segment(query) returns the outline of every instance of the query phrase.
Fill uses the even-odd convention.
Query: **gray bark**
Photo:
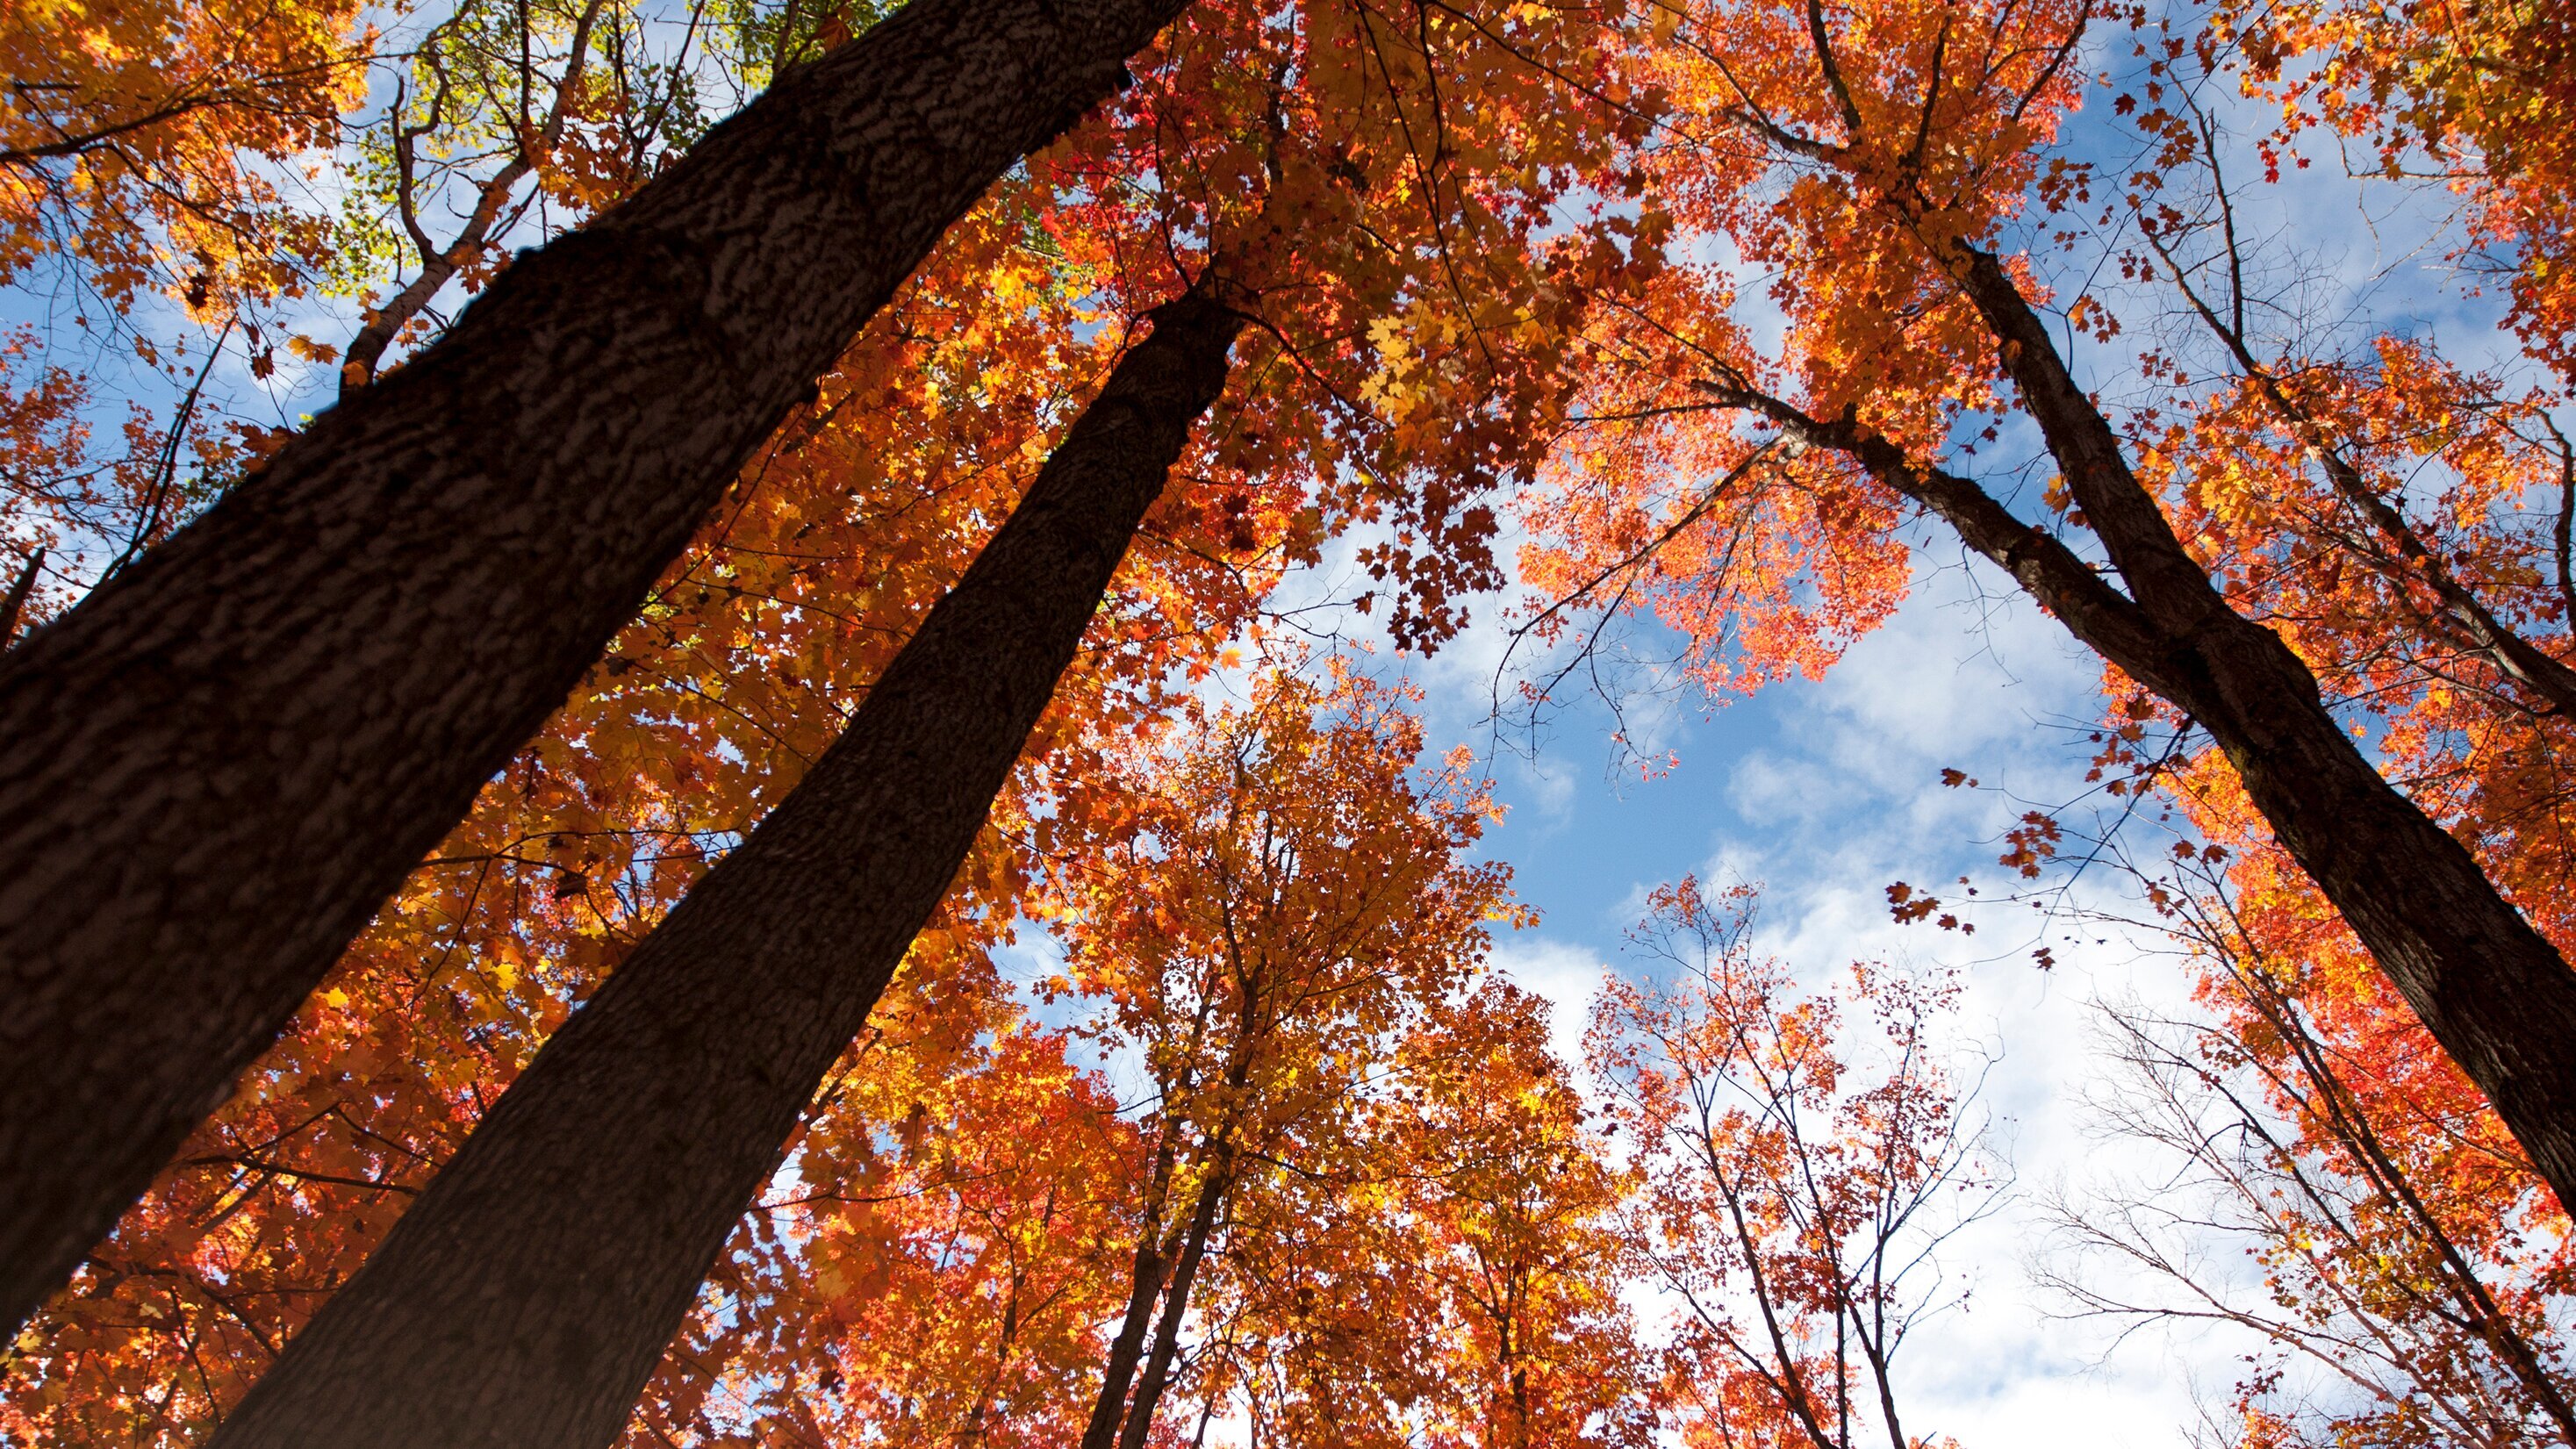
[[[441,343],[320,420],[196,522],[0,659],[0,1053],[0,1324],[15,1325],[61,1282],[286,1022],[355,934],[578,680],[760,443],[932,245],[1001,173],[1120,85],[1123,64],[1186,0],[919,0],[857,41],[789,74],[628,203],[508,269]]]
[[[958,868],[1196,419],[1221,392],[1241,317],[1203,287],[1157,311],[1154,332],[1125,356],[1008,521],[870,691],[845,733],[744,845],[718,864],[553,1038],[356,1276],[297,1337],[212,1441],[220,1449],[461,1449],[465,1446],[606,1446],[613,1441],[709,1268],[831,1065],[848,1044]]]

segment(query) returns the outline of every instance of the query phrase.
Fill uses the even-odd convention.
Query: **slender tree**
[[[1840,451],[1953,527],[1970,547],[1997,564],[2104,658],[2210,732],[2276,834],[2368,946],[2417,1016],[2487,1094],[2562,1200],[2576,1195],[2576,971],[2497,889],[2465,847],[2383,778],[2324,707],[2314,675],[2274,631],[2232,609],[2182,544],[2132,470],[2116,434],[2070,375],[2045,327],[1994,255],[1953,242],[1959,284],[1996,335],[1999,351],[2076,498],[2130,589],[2123,595],[2054,537],[2019,521],[1974,481],[1910,461],[1904,448],[1849,421],[1826,421],[1728,381],[1711,384],[1717,395],[1746,405],[1805,445]]]
[[[1223,1413],[1251,1443],[1330,1443],[1342,1449],[1640,1449],[1654,1441],[1659,1407],[1655,1360],[1620,1292],[1634,1277],[1616,1210],[1637,1184],[1597,1129],[1566,1065],[1550,1053],[1547,1001],[1491,976],[1424,1010],[1387,1060],[1334,1161],[1278,1177],[1272,1190],[1237,1213],[1225,1279],[1188,1391],[1204,1412]]]
[[[1154,314],[1154,332],[1125,356],[1002,529],[873,687],[845,734],[743,846],[716,867],[555,1037],[354,1279],[291,1344],[212,1442],[230,1448],[329,1443],[606,1445],[614,1439],[727,1236],[830,1067],[853,1037],[958,868],[1194,423],[1224,387],[1232,342],[1244,323],[1214,273]]]
[[[1984,1066],[1943,1043],[1960,989],[1949,976],[1853,962],[1847,986],[1811,992],[1750,939],[1758,892],[1743,884],[1714,894],[1688,877],[1657,889],[1631,940],[1653,963],[1648,980],[1611,982],[1596,1001],[1587,1051],[1614,1123],[1634,1139],[1643,1186],[1630,1209],[1638,1250],[1677,1304],[1671,1359],[1687,1442],[1719,1446],[1786,1445],[1841,1449],[1878,1440],[1898,1449],[1938,1441],[1906,1428],[1894,1363],[1908,1336],[1961,1300],[1942,1280],[1942,1248],[1956,1233],[1995,1209],[2008,1180],[1984,1149],[1974,1104]]]
[[[2545,1234],[2527,1232],[2516,1214],[2490,1212],[2408,1162],[2452,1145],[2413,1122],[2365,1116],[2336,1046],[2321,1039],[2310,1015],[2255,967],[2241,978],[2243,1005],[2262,1025],[2168,1018],[2130,1004],[2105,1009],[2104,1038],[2122,1075],[2095,1105],[2107,1131],[2156,1151],[2149,1181],[2106,1179],[2049,1209],[2065,1254],[2043,1277],[2080,1315],[2187,1330],[2229,1323],[2262,1341],[2234,1395],[2248,1442],[2563,1445],[2576,1441],[2565,1354],[2547,1316],[2564,1304],[2565,1265]],[[2245,1243],[2261,1277],[2234,1279],[2225,1258],[2202,1247],[2214,1230]],[[2315,1396],[2298,1393],[2292,1367],[2314,1375]],[[2265,1419],[2276,1437],[2256,1438]]]
[[[16,1064],[0,1094],[0,1313],[14,1325],[66,1275],[245,1064],[267,1045],[370,914],[569,690],[759,443],[940,235],[1000,173],[1117,87],[1125,57],[1181,8],[1170,0],[926,0],[779,83],[626,205],[517,264],[437,346],[299,436],[197,522],[0,659],[0,1053]]]
[[[1422,732],[1396,693],[1334,664],[1325,683],[1279,672],[1260,682],[1250,708],[1195,719],[1193,733],[1118,760],[1116,786],[1136,797],[1108,847],[1056,871],[1046,914],[1068,939],[1070,982],[1108,997],[1116,1014],[1098,1038],[1134,1049],[1151,1079],[1153,1163],[1141,1176],[1128,1306],[1106,1353],[1083,1449],[1142,1449],[1154,1432],[1156,1410],[1186,1374],[1182,1332],[1233,1279],[1244,1219],[1276,1220],[1291,1183],[1346,1174],[1369,1135],[1361,1115],[1409,1030],[1476,974],[1490,921],[1526,919],[1509,898],[1505,869],[1459,860],[1494,806],[1452,758],[1417,767]]]

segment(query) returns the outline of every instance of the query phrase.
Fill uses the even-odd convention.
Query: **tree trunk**
[[[915,933],[948,887],[1195,420],[1221,392],[1240,318],[1204,285],[1156,312],[1154,332],[1125,356],[1007,522],[867,695],[845,734],[743,846],[718,864],[549,1043],[358,1274],[297,1337],[213,1440],[223,1448],[605,1446],[613,1441],[697,1288],[829,1068],[857,1032]]]
[[[626,204],[508,269],[440,344],[322,419],[194,523],[0,660],[0,1061],[0,1320],[13,1326],[60,1282],[292,1014],[370,915],[569,691],[765,437],[931,246],[996,177],[1122,83],[1122,60],[1181,9],[1186,0],[918,0],[856,42],[796,69]]]
[[[27,601],[40,575],[47,548],[41,544],[32,550],[4,597],[0,599],[0,650],[6,650],[14,638]]]
[[[1185,1303],[1216,1209],[1230,1179],[1231,1148],[1219,1145],[1217,1165],[1203,1182],[1189,1221],[1173,1225],[1178,1242],[1163,1241],[1161,1216],[1167,1205],[1178,1123],[1167,1114],[1143,1213],[1129,1302],[1105,1364],[1104,1379],[1079,1449],[1114,1449],[1123,1443],[1122,1426],[1128,1421],[1128,1395],[1145,1352],[1145,1338],[1166,1288],[1166,1261],[1171,1259],[1172,1297]],[[1253,1065],[1249,1035],[1237,1039],[1223,1079],[1232,1093],[1239,1094]],[[1201,995],[1190,1037],[1195,1047],[1206,1024],[1212,998]],[[1221,1122],[1210,1140],[1221,1142],[1232,1127]],[[1169,1115],[1174,1097],[1167,1086],[1162,1109]],[[1158,1341],[1155,1353],[1168,1357],[1164,1344]],[[1146,1392],[1138,1392],[1138,1403],[1149,1403]],[[1155,1384],[1155,1374],[1149,1367],[1147,1381]]]
[[[1162,1210],[1169,1185],[1174,1149],[1171,1130],[1166,1127],[1149,1181],[1131,1271],[1131,1294],[1106,1359],[1103,1382],[1080,1449],[1113,1449],[1129,1388],[1143,1354],[1153,1315],[1164,1281]]]
[[[1994,256],[1968,251],[1961,283],[1999,340],[2004,360],[2074,493],[2166,648],[2151,668],[2165,683],[2138,676],[2208,728],[2280,840],[2361,939],[2426,1027],[2487,1096],[2563,1203],[2576,1208],[2576,972],[2500,893],[2463,845],[2388,784],[2324,708],[2314,676],[2273,631],[2234,612],[2190,557],[2132,472],[2107,422],[2070,377],[2046,330]]]
[[[2054,537],[2017,519],[1971,481],[1909,463],[1897,447],[1846,422],[1820,421],[1732,384],[1710,390],[1770,417],[1811,443],[1842,449],[1947,522],[2106,659],[2186,713],[2218,743],[2280,841],[2348,923],[2431,1034],[2487,1096],[2562,1203],[2576,1207],[2576,971],[2509,903],[2465,848],[2383,778],[2326,709],[2313,673],[2270,629],[2233,611],[2182,545],[2128,464],[2115,432],[2070,376],[2046,329],[1994,257],[1962,247],[1954,274],[1997,338],[2004,361],[2085,516],[2131,593],[2123,597]]]
[[[1161,1393],[1168,1383],[1178,1344],[1178,1335],[1193,1285],[1229,1183],[1225,1166],[1220,1163],[1202,1185],[1160,1314],[1153,1347],[1118,1435],[1118,1449],[1142,1449]]]

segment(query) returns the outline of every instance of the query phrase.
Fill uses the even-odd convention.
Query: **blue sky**
[[[2070,1426],[2109,1446],[2177,1444],[2198,1412],[2194,1385],[2223,1396],[2247,1346],[2231,1338],[2133,1336],[2114,1351],[2115,1328],[2054,1317],[2065,1307],[2030,1283],[2045,1194],[2103,1158],[2082,1098],[2103,1081],[2086,1036],[2097,996],[2181,1005],[2182,976],[2156,939],[2051,931],[2059,965],[2044,974],[2028,958],[2038,927],[1997,918],[1976,938],[1891,922],[1883,889],[1892,881],[1997,880],[1995,838],[2030,803],[2073,799],[2085,766],[2081,729],[2098,709],[2097,664],[1987,566],[1963,560],[1954,541],[1920,530],[1915,591],[1893,619],[1818,681],[1793,681],[1711,710],[1693,695],[1676,698],[1655,742],[1679,754],[1676,769],[1642,780],[1608,750],[1606,710],[1574,698],[1535,757],[1487,754],[1508,816],[1484,840],[1485,853],[1513,865],[1517,893],[1543,913],[1539,925],[1498,939],[1493,966],[1550,1001],[1557,1054],[1578,1067],[1590,999],[1610,973],[1640,969],[1621,941],[1654,886],[1694,871],[1707,880],[1760,882],[1764,895],[1757,940],[1811,983],[1826,983],[1856,959],[1957,967],[1967,988],[1952,1044],[1996,1059],[1982,1098],[1992,1148],[2019,1180],[1999,1214],[1960,1237],[1945,1256],[1945,1276],[1969,1298],[1911,1338],[1897,1373],[1910,1431],[1998,1449],[2061,1444]],[[1490,703],[1504,636],[1489,614],[1463,638],[1428,660],[1377,653],[1376,665],[1421,687],[1429,748],[1491,748]],[[1048,974],[1050,948],[1027,937],[1005,969],[1024,983]],[[2117,908],[2117,884],[2105,875],[2076,882],[2072,897]],[[1943,789],[1943,768],[1967,770],[1985,789]],[[1643,1284],[1630,1297],[1651,1322],[1661,1305]],[[1332,571],[1293,584],[1330,596]],[[1113,1059],[1112,1077],[1141,1088]]]
[[[1607,972],[1637,969],[1619,947],[1647,889],[1687,872],[1763,885],[1759,940],[1809,981],[1822,982],[1856,959],[1956,966],[1969,989],[1955,1025],[1957,1047],[1997,1053],[1983,1103],[1994,1118],[1991,1141],[2021,1182],[1999,1215],[1957,1241],[1946,1266],[1975,1286],[1968,1302],[1914,1337],[1899,1364],[1911,1432],[1953,1435],[1966,1445],[2057,1444],[2075,1421],[2110,1444],[2172,1444],[2193,1414],[2190,1376],[2226,1388],[2235,1344],[2132,1342],[2106,1359],[2109,1334],[2049,1318],[2056,1306],[2025,1281],[2036,1219],[2033,1195],[2091,1152],[2080,1096],[2099,1074],[2084,1041],[2095,995],[2173,997],[2179,974],[2135,940],[2057,947],[2059,967],[2044,974],[2026,956],[2034,931],[1997,919],[1977,938],[1891,922],[1883,891],[1891,881],[1995,880],[1995,838],[2021,809],[2005,793],[2042,801],[2073,796],[2082,765],[2065,727],[2092,714],[2097,671],[2050,620],[1998,589],[1999,574],[1943,564],[1938,540],[1925,550],[1915,593],[1891,624],[1863,641],[1821,682],[1794,681],[1671,726],[1680,767],[1653,781],[1607,779],[1599,746],[1570,728],[1541,763],[1549,778],[1503,772],[1514,813],[1489,841],[1544,920],[1498,945],[1496,964],[1555,1003],[1559,1053],[1574,1057],[1587,1003]],[[1994,789],[1971,792],[1941,788],[1941,769],[1959,767]]]
[[[1901,612],[1819,681],[1791,681],[1712,710],[1694,696],[1673,700],[1653,743],[1680,756],[1670,773],[1642,781],[1610,758],[1605,711],[1573,700],[1535,758],[1494,757],[1508,819],[1487,841],[1544,919],[1497,946],[1497,966],[1554,1002],[1559,1053],[1575,1060],[1589,998],[1609,973],[1638,969],[1619,949],[1650,888],[1688,872],[1764,886],[1759,941],[1813,982],[1860,958],[1955,967],[1967,986],[1958,1044],[1996,1055],[1983,1100],[2018,1183],[2004,1209],[1951,1244],[1949,1267],[1974,1288],[1966,1305],[1919,1332],[1897,1365],[1908,1430],[1999,1449],[2062,1444],[2070,1428],[2107,1445],[2176,1444],[2204,1427],[2203,1410],[2223,1408],[2255,1344],[2234,1330],[2120,1332],[2124,1325],[2067,1317],[2071,1305],[2037,1285],[2034,1272],[2072,1264],[2045,1226],[2049,1200],[2160,1166],[2149,1150],[2105,1136],[2093,1100],[2122,1089],[2093,1036],[2104,1001],[2188,1012],[2186,977],[2169,940],[2154,932],[2079,923],[2085,912],[2135,913],[2116,871],[2049,877],[2068,913],[2054,930],[1989,909],[1977,938],[1891,922],[1883,890],[1895,880],[1938,886],[1965,874],[2000,885],[1997,836],[2025,809],[2076,800],[2100,703],[2098,663],[1989,567],[1934,530],[1917,526],[1915,590]],[[2219,94],[2212,103],[2237,136],[2232,163],[2241,223],[2258,259],[2253,283],[2281,305],[2255,311],[2257,330],[2315,354],[2349,351],[2379,330],[2436,338],[2451,357],[2474,366],[2518,363],[2496,296],[2482,295],[2446,259],[2459,236],[2446,194],[2356,180],[2330,147],[2274,185],[2257,184],[2250,141],[2271,118],[2250,104]],[[2075,255],[2042,253],[2041,273],[2071,298],[2077,284],[2109,300],[2130,329],[2116,343],[2076,348],[2078,373],[2117,404],[2135,347],[2207,348],[2169,304],[2119,288],[2078,244]],[[1438,657],[1400,664],[1424,688],[1432,741],[1482,744],[1503,639],[1490,615]],[[2114,168],[2131,146],[2099,104],[2067,128],[2071,154]],[[2212,1238],[2200,1244],[2214,1278],[2247,1282],[2244,1242]],[[2002,469],[2038,453],[2010,431],[1980,462],[2009,498]],[[2151,820],[2131,826],[2130,843],[2151,853],[2164,845]],[[1945,766],[1979,778],[1981,790],[1944,789]],[[2058,964],[2042,973],[2027,952],[2045,938]]]
[[[1608,777],[1599,743],[1567,728],[1533,773],[1504,762],[1502,795],[1514,812],[1488,846],[1513,864],[1521,894],[1543,912],[1542,924],[1499,944],[1497,965],[1556,1003],[1559,1053],[1574,1060],[1586,1003],[1607,972],[1635,969],[1619,948],[1649,889],[1688,872],[1763,886],[1759,940],[1811,982],[1860,959],[1956,966],[1970,989],[1957,1024],[1964,1042],[1985,1039],[2001,1049],[1986,1095],[1999,1143],[2024,1185],[2000,1216],[1956,1244],[1950,1265],[1978,1284],[1971,1305],[1916,1336],[1897,1372],[1910,1404],[1908,1429],[1984,1446],[2057,1445],[2072,1426],[2109,1445],[2176,1443],[2194,1417],[2193,1380],[2223,1394],[2240,1344],[2136,1339],[2108,1357],[2110,1333],[2049,1319],[2056,1305],[2027,1287],[2031,1187],[2056,1181],[2093,1151],[2079,1098],[2101,1075],[2084,1044],[2096,996],[2176,999],[2179,974],[2142,939],[2068,945],[2052,936],[2058,967],[2042,974],[2025,953],[2041,936],[1998,921],[1977,938],[1891,922],[1883,889],[1895,880],[1940,887],[1967,873],[1992,888],[2001,833],[2027,805],[2075,797],[2083,755],[2069,729],[2098,708],[2096,664],[1985,565],[1921,571],[1909,603],[1819,682],[1788,681],[1708,714],[1689,709],[1670,729],[1680,765],[1656,780]],[[1961,768],[1991,788],[1974,794],[1942,788],[1943,768]]]

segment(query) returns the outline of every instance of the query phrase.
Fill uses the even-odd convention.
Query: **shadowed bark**
[[[1232,1184],[1229,1153],[1219,1150],[1219,1159],[1201,1183],[1190,1218],[1180,1226],[1178,1243],[1164,1243],[1160,1223],[1161,1197],[1170,1177],[1160,1154],[1133,1269],[1131,1297],[1105,1364],[1103,1383],[1079,1449],[1135,1449],[1150,1426],[1155,1406],[1169,1377],[1182,1318],[1219,1211]],[[1153,1331],[1151,1355],[1145,1351],[1148,1329]]]
[[[574,685],[756,448],[950,224],[1002,173],[1120,85],[1123,59],[1183,8],[1184,0],[919,0],[857,41],[794,70],[626,204],[508,269],[441,343],[330,413],[181,533],[0,658],[0,1061],[0,1323],[15,1325],[61,1282],[287,1020],[369,917]]]
[[[463,1446],[606,1446],[614,1440],[702,1280],[829,1068],[860,1028],[914,935],[948,887],[1195,421],[1221,392],[1241,318],[1205,284],[1164,307],[1044,467],[1022,504],[875,684],[844,734],[743,846],[717,864],[550,1042],[356,1276],[296,1339],[211,1442],[222,1449],[459,1449]]]

